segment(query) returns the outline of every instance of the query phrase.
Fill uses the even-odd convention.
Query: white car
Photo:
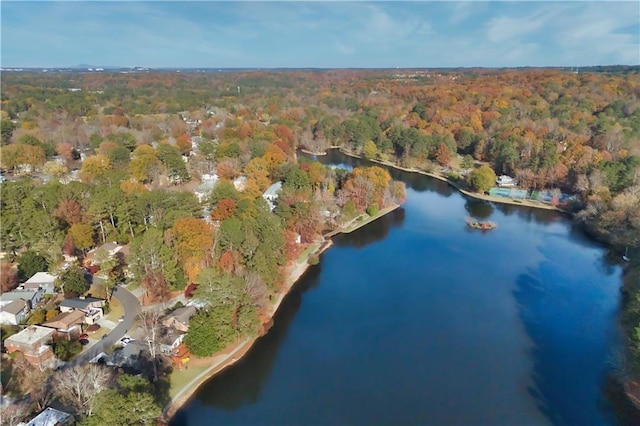
[[[125,346],[135,340],[135,339],[132,338],[128,336],[124,336],[124,337],[120,339],[118,343],[122,345],[123,346]]]

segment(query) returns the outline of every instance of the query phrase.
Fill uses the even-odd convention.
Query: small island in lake
[[[474,219],[471,218],[467,218],[467,225],[472,228],[474,229],[487,230],[492,230],[496,228],[497,228],[497,224],[493,222],[487,221],[478,221]]]

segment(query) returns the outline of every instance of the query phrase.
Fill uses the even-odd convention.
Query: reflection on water
[[[340,234],[333,238],[334,244],[339,247],[352,247],[361,248],[378,241],[384,240],[392,228],[402,226],[405,216],[405,209],[401,207],[381,217],[373,222],[348,234]]]
[[[312,267],[283,305],[270,332],[258,342],[248,357],[203,387],[172,423],[178,425],[422,424],[449,425],[599,425],[632,424],[631,415],[615,418],[613,408],[625,407],[616,388],[610,385],[610,355],[621,344],[617,322],[619,301],[620,271],[615,259],[605,256],[605,250],[556,212],[492,204],[451,194],[447,185],[427,177],[394,171],[395,175],[411,185],[406,206],[353,233],[334,237],[334,246],[322,256],[320,267]],[[463,223],[467,215],[499,222],[498,229],[485,234],[470,231]],[[319,159],[354,165],[360,160],[333,154]]]
[[[466,198],[465,209],[471,217],[478,219],[486,219],[490,217],[493,213],[494,209],[492,204],[488,202],[472,198]]]
[[[274,325],[267,334],[258,340],[248,354],[232,367],[225,370],[202,387],[191,404],[216,407],[229,412],[254,403],[259,400],[265,383],[271,375],[273,366],[282,342],[287,336],[289,327],[301,305],[302,293],[311,289],[317,285],[320,272],[320,266],[312,266],[305,273],[281,306],[274,319]],[[181,425],[194,424],[190,416],[190,410],[180,410],[170,424],[177,426]]]
[[[370,162],[366,160],[345,155],[339,152],[339,150],[333,149],[328,151],[327,155],[321,156],[312,156],[301,153],[297,155],[314,159],[327,166],[346,167],[350,169],[357,167],[367,167],[375,165],[386,169],[394,180],[399,180],[403,181],[408,189],[412,189],[418,192],[433,191],[443,196],[448,197],[457,192],[456,190],[445,182],[416,173],[408,173],[394,168],[379,164]]]

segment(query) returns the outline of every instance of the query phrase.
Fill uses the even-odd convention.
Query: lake
[[[618,323],[622,270],[604,247],[586,237],[571,221],[557,212],[489,203],[464,197],[445,183],[428,177],[393,170],[392,176],[407,183],[407,200],[403,207],[351,234],[334,237],[334,246],[322,255],[320,263],[307,271],[278,312],[274,326],[242,361],[206,383],[172,421],[174,425],[537,425],[600,425],[631,424],[616,388],[610,379],[622,341]],[[498,229],[487,232],[468,228],[464,220],[468,216],[496,221]],[[317,158],[326,164],[360,165],[365,163],[331,150],[330,155]]]

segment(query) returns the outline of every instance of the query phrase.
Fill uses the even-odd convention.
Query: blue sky
[[[99,66],[196,67],[360,67],[581,66],[605,64],[640,64],[640,1],[613,2],[559,1],[529,2],[462,2],[458,1],[368,2],[311,1],[305,2],[227,2],[209,1],[191,2],[163,1],[145,2],[129,1],[39,2],[2,0],[1,5],[1,37],[0,65],[4,67],[59,67],[86,64]]]

